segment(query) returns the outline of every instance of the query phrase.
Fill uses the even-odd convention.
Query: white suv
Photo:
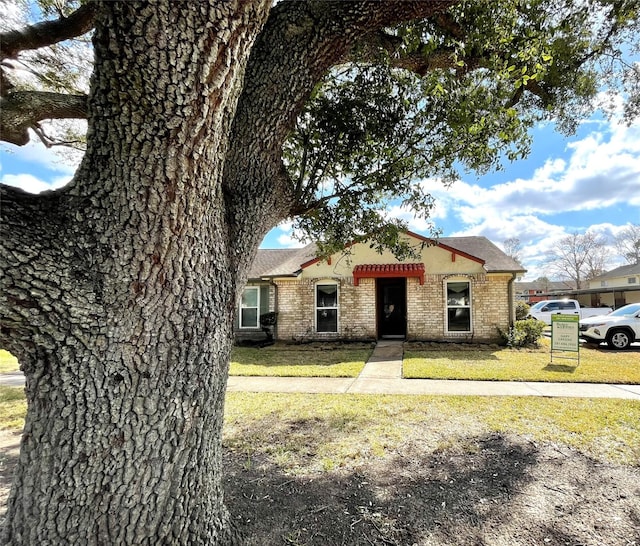
[[[611,349],[626,349],[635,341],[640,341],[640,303],[635,303],[624,306],[604,316],[592,317],[580,320],[580,337],[588,342],[598,344],[605,340]]]

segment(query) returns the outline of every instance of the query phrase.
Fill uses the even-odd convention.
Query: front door
[[[380,278],[377,281],[377,302],[378,338],[404,338],[406,335],[406,278],[392,278],[388,279]]]

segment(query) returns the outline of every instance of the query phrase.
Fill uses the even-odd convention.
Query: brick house
[[[499,338],[498,329],[506,330],[515,319],[514,302],[514,279],[525,272],[521,266],[484,237],[448,237],[431,240],[407,231],[406,236],[419,253],[419,258],[399,261],[389,252],[378,253],[365,243],[358,243],[348,247],[346,253],[337,253],[325,260],[315,259],[315,244],[299,249],[260,250],[253,265],[249,281],[242,295],[236,320],[236,335],[238,339],[265,339],[260,327],[260,316],[272,311],[278,314],[274,329],[275,338],[282,341],[347,339],[352,340],[391,338],[416,340],[471,341],[493,341]]]

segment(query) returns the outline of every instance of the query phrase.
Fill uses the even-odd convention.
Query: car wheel
[[[625,349],[629,347],[631,343],[631,339],[627,331],[621,330],[613,330],[607,337],[607,343],[609,348],[621,350]]]

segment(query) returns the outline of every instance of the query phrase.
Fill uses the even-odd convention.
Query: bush
[[[545,326],[544,322],[533,319],[526,320],[517,320],[514,325],[509,328],[508,332],[500,332],[504,342],[510,348],[538,347],[538,341],[541,337]]]
[[[526,302],[520,300],[516,302],[516,307],[515,312],[517,321],[524,320],[526,319],[529,313],[530,307]]]

